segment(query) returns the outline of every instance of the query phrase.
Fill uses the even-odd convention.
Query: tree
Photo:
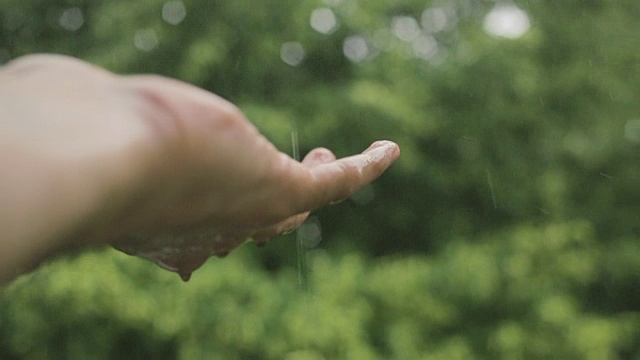
[[[187,287],[146,263],[113,254],[62,260],[3,289],[0,304],[0,357],[94,354],[106,357],[133,349],[152,356],[183,357],[300,357],[409,358],[425,356],[449,358],[633,358],[639,356],[638,329],[640,262],[638,127],[640,88],[637,77],[640,2],[522,1],[501,4],[485,1],[414,1],[378,2],[287,0],[263,2],[115,1],[32,1],[0,0],[0,62],[30,52],[57,52],[81,57],[120,73],[152,72],[183,79],[233,100],[261,130],[284,151],[291,151],[292,132],[298,136],[301,153],[315,146],[327,146],[340,155],[359,151],[374,138],[390,138],[401,144],[402,158],[383,178],[348,201],[314,214],[322,229],[320,249],[309,249],[311,298],[296,292],[294,235],[276,241],[263,250],[242,249],[239,255],[207,265]],[[512,38],[497,36],[487,29],[488,15],[506,10],[529,21],[528,31]],[[99,334],[100,342],[87,338],[88,334]]]

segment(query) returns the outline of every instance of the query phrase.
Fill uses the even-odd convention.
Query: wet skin
[[[213,94],[176,80],[150,75],[119,76],[75,59],[59,56],[39,55],[17,59],[0,69],[0,165],[4,171],[0,183],[0,201],[4,210],[0,220],[0,279],[8,279],[60,252],[100,245],[113,244],[129,253],[140,254],[157,251],[175,241],[193,249],[193,241],[202,243],[202,250],[165,259],[163,265],[182,274],[190,273],[212,254],[224,255],[251,237],[259,244],[297,227],[311,210],[343,199],[381,175],[399,156],[399,146],[389,141],[376,142],[361,154],[338,159],[326,148],[313,149],[301,163],[277,150],[243,115],[234,105]]]

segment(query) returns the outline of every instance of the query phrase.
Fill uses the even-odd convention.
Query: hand
[[[219,236],[212,251],[225,254],[251,235],[259,243],[299,225],[311,210],[346,198],[357,189],[378,177],[399,155],[398,145],[385,141],[375,143],[361,154],[337,160],[327,149],[314,149],[301,163],[280,152],[249,123],[235,106],[211,93],[175,80],[149,75],[118,76],[75,59],[58,56],[38,55],[14,60],[0,71],[0,166],[4,167],[0,185],[0,200],[4,209],[0,222],[0,230],[7,235],[0,244],[0,278],[63,249],[71,249],[94,244],[139,244],[141,238],[150,241],[158,234],[182,234],[204,229]]]

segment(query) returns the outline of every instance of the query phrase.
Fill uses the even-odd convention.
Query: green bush
[[[335,257],[323,250],[309,252],[309,291],[300,290],[294,271],[269,274],[256,267],[255,250],[249,245],[224,260],[212,260],[187,283],[147,262],[109,250],[54,262],[6,287],[0,299],[0,331],[3,358],[90,358],[247,359],[440,359],[500,358],[505,359],[592,359],[635,358],[640,355],[640,315],[622,308],[603,311],[593,304],[599,296],[590,290],[599,286],[612,286],[608,276],[615,276],[614,268],[637,276],[620,280],[616,287],[625,288],[636,286],[640,272],[640,245],[629,242],[623,254],[600,253],[592,225],[584,221],[539,226],[520,226],[485,239],[452,242],[439,257],[409,256],[370,261],[355,253]]]
[[[421,358],[439,359],[640,359],[640,226],[640,174],[638,120],[640,109],[638,1],[513,1],[530,16],[531,30],[519,39],[501,39],[482,30],[484,17],[496,6],[495,1],[323,1],[313,0],[245,1],[183,1],[188,16],[174,26],[161,18],[165,0],[128,1],[60,0],[0,0],[0,63],[32,52],[55,52],[76,56],[123,74],[145,72],[175,77],[213,91],[237,103],[253,123],[284,152],[291,152],[291,131],[298,130],[301,154],[316,146],[327,146],[341,156],[363,150],[373,139],[386,138],[399,142],[403,152],[398,162],[378,181],[344,203],[316,213],[322,228],[322,247],[309,251],[309,293],[299,289],[293,238],[286,237],[257,252],[248,246],[223,261],[211,260],[188,284],[148,263],[110,251],[59,260],[5,287],[0,293],[0,358],[74,358],[405,359]],[[439,47],[436,58],[416,57],[411,43],[392,34],[393,20],[413,18],[421,27],[423,11],[436,8],[446,15],[446,27],[430,35]],[[309,27],[310,14],[318,8],[330,8],[340,26],[324,35]],[[343,46],[352,35],[364,40],[372,52],[361,62],[346,59]],[[306,54],[299,66],[286,65],[279,56],[284,42],[298,42]],[[74,32],[60,25],[62,14],[71,8],[82,12],[84,20]],[[140,31],[155,34],[157,43],[152,49],[140,50],[133,41]]]

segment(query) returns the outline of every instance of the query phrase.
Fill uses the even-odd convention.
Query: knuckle
[[[140,116],[150,127],[156,135],[165,140],[172,139],[183,131],[179,116],[171,102],[161,91],[163,79],[155,75],[145,75],[125,80],[125,85],[131,94],[137,106]]]

